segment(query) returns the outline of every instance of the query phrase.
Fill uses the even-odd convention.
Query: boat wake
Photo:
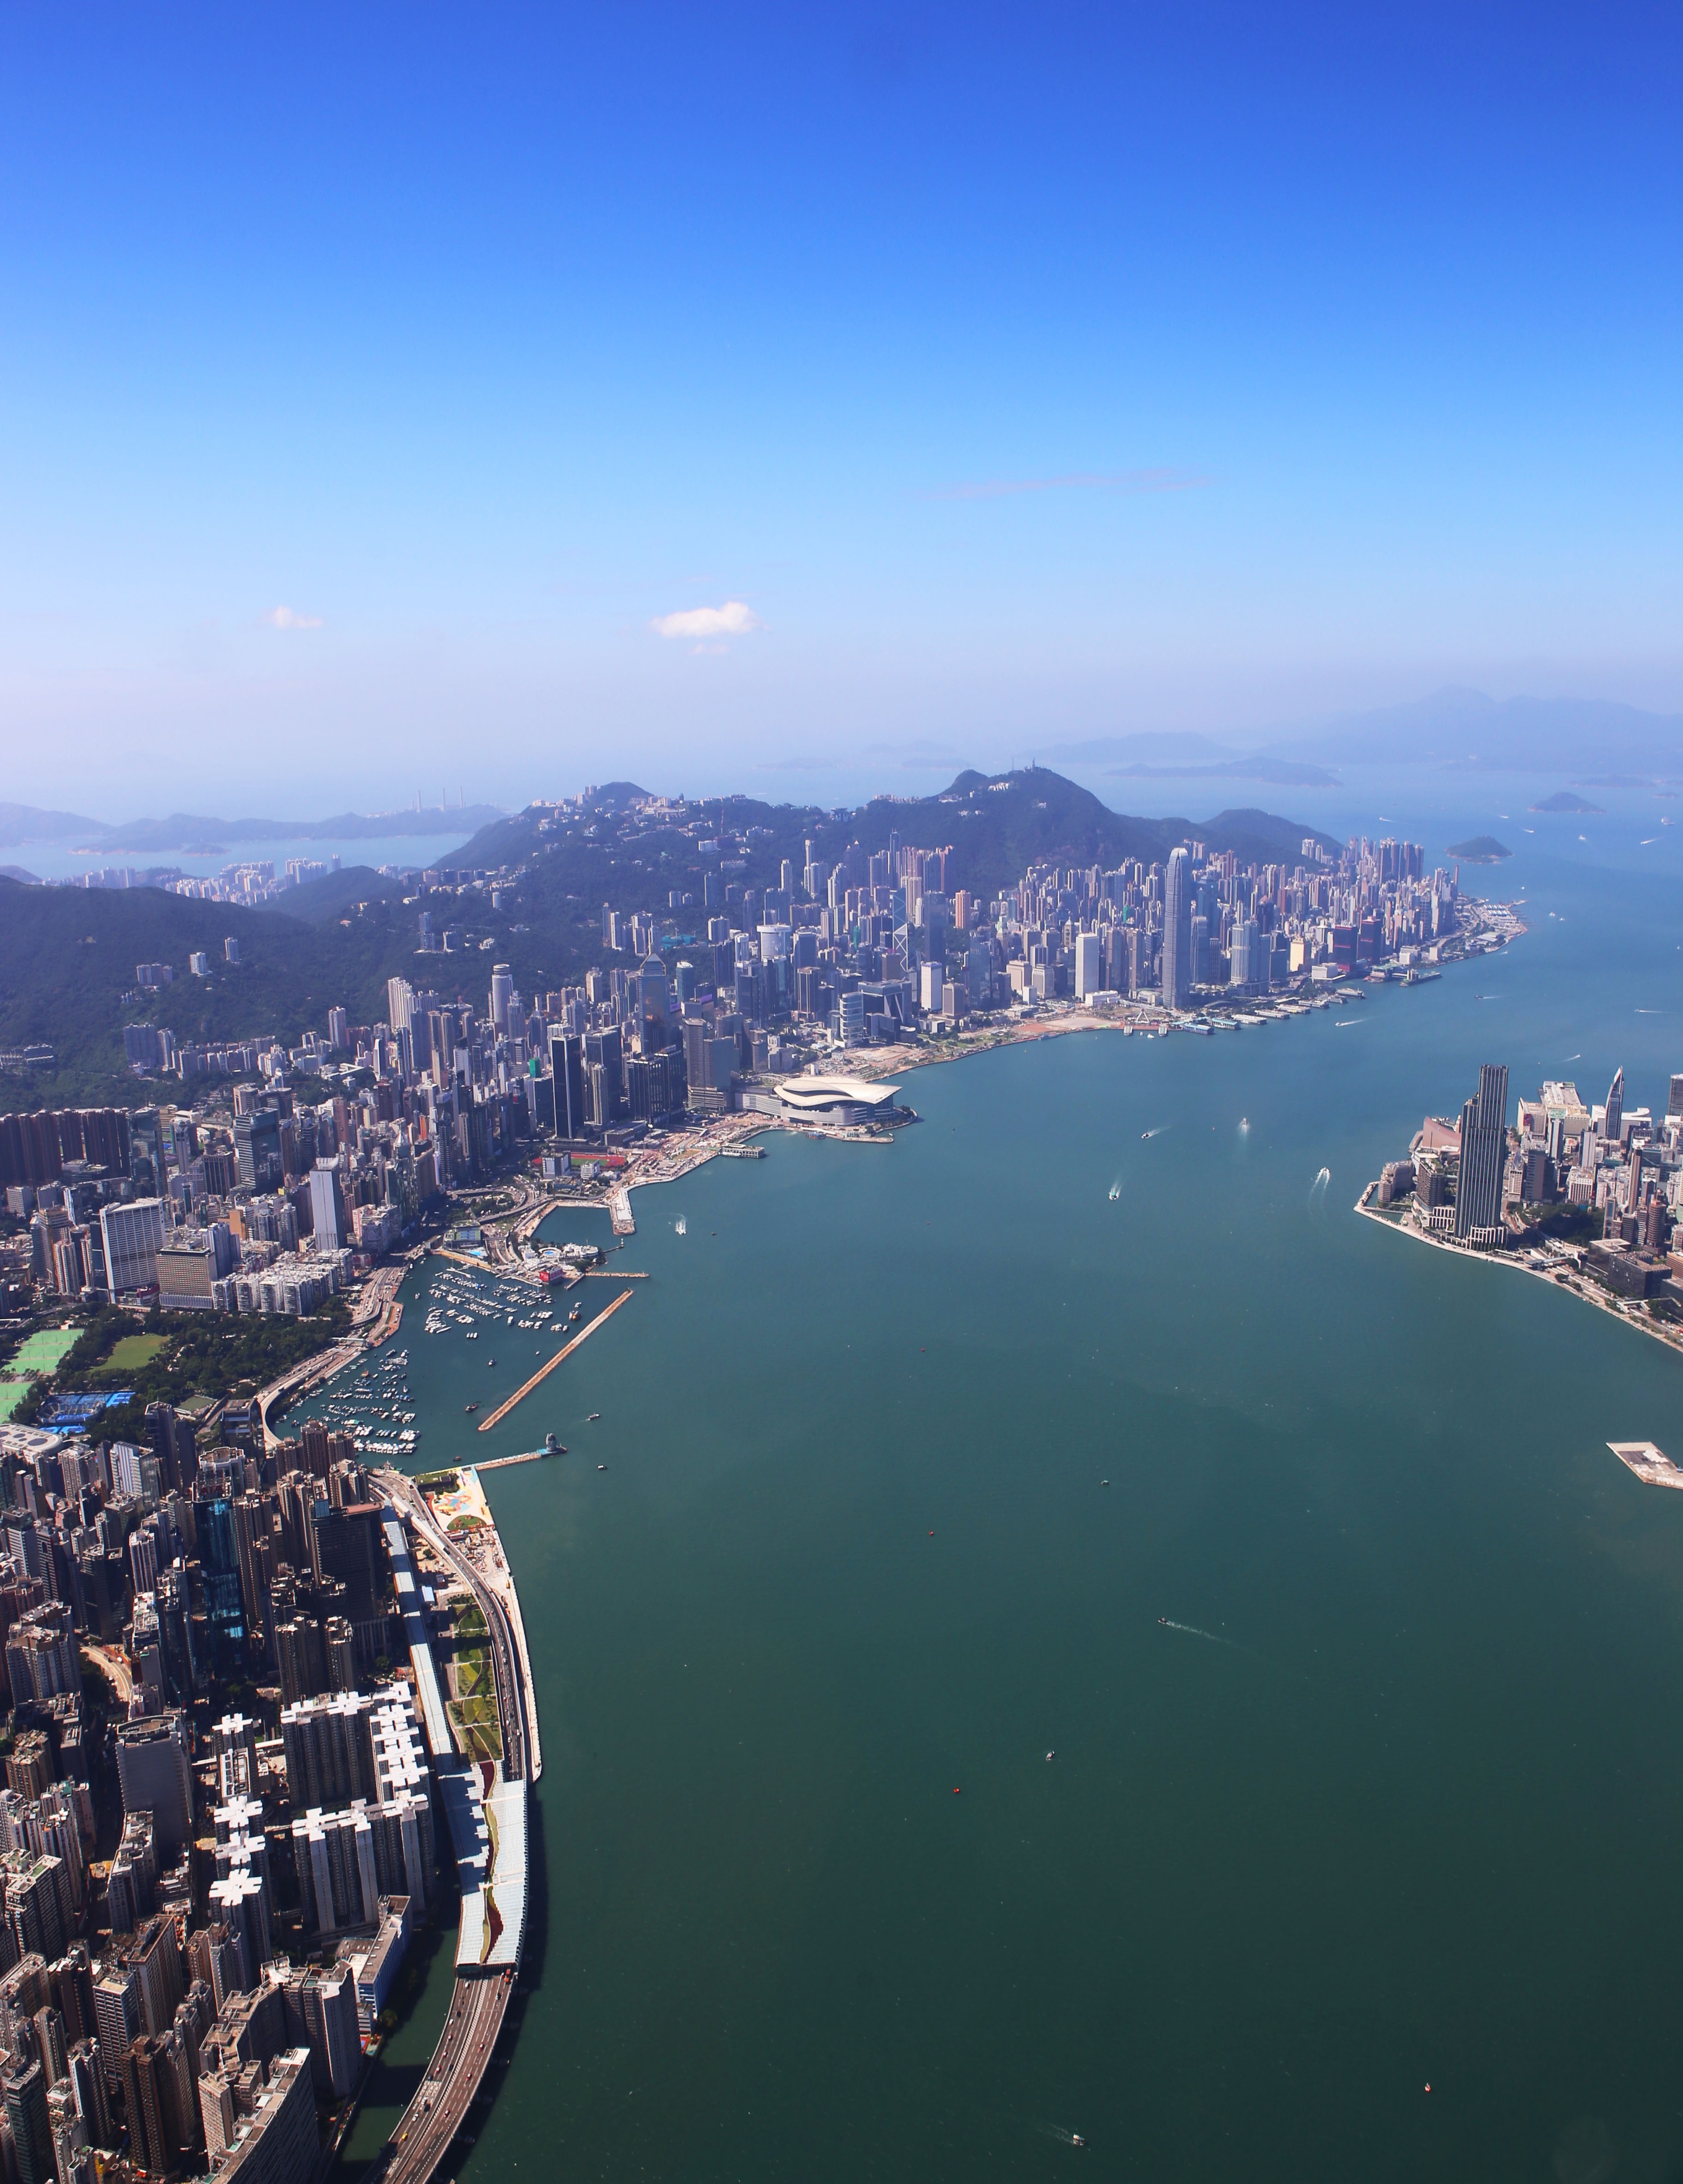
[[[680,1215],[674,1223],[674,1233],[680,1236],[687,1235],[687,1219]]]
[[[1318,1172],[1309,1191],[1309,1204],[1312,1209],[1324,1198],[1330,1182],[1330,1170],[1324,1165]]]
[[[1190,1626],[1165,1617],[1160,1617],[1158,1620],[1160,1626],[1176,1632],[1197,1637],[1204,1641],[1229,1649],[1244,1652],[1249,1650],[1234,1641],[1197,1626]]]
[[[1159,1125],[1147,1129],[1142,1132],[1142,1141],[1149,1140],[1165,1132],[1169,1126],[1166,1125]]]

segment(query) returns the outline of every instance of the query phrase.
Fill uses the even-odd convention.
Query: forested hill
[[[1234,851],[1242,861],[1297,862],[1305,838],[1314,838],[1335,854],[1341,844],[1299,823],[1257,810],[1227,811],[1201,822],[1181,817],[1146,819],[1114,812],[1089,790],[1044,767],[989,776],[967,771],[939,795],[910,803],[880,798],[854,816],[852,833],[867,850],[885,847],[890,833],[919,846],[952,846],[955,854],[948,883],[988,899],[1012,885],[1030,862],[1112,867],[1125,858],[1162,862],[1176,845],[1195,838],[1212,850]]]
[[[967,771],[939,794],[914,799],[881,797],[853,811],[769,804],[740,796],[707,800],[702,807],[709,834],[738,839],[745,861],[738,878],[749,886],[775,886],[783,859],[803,867],[807,842],[816,855],[832,864],[855,840],[869,852],[885,849],[892,837],[916,847],[953,849],[950,884],[989,900],[1015,883],[1030,862],[1113,866],[1125,857],[1161,862],[1173,847],[1190,838],[1257,861],[1297,861],[1306,837],[1336,853],[1341,844],[1296,822],[1257,810],[1227,811],[1207,821],[1141,818],[1114,812],[1089,791],[1047,768],[1031,768],[992,776]],[[623,906],[616,891],[630,871],[647,874],[646,885],[695,892],[705,867],[691,827],[644,823],[637,833],[635,855],[609,811],[608,800],[628,783],[597,792],[598,814],[589,828],[545,829],[551,807],[538,805],[480,832],[454,856],[462,869],[527,863],[535,896],[577,896],[599,913],[604,901]],[[629,906],[660,908],[666,897],[656,892]]]
[[[0,1077],[0,1108],[142,1100],[161,1096],[127,1071],[121,1036],[125,1023],[153,1022],[185,1043],[275,1034],[291,1045],[339,1005],[363,1025],[385,1017],[385,981],[393,974],[483,1009],[493,962],[509,962],[519,989],[531,996],[571,983],[602,960],[601,907],[668,914],[681,936],[705,931],[699,907],[668,912],[672,895],[701,897],[703,873],[726,863],[729,879],[758,889],[777,886],[783,859],[803,866],[806,850],[833,864],[855,839],[869,852],[901,844],[953,850],[949,884],[987,900],[1012,884],[1029,862],[1113,866],[1125,857],[1155,862],[1189,837],[1250,860],[1296,862],[1312,829],[1260,811],[1229,811],[1205,822],[1141,819],[1112,812],[1089,791],[1044,768],[1001,775],[963,774],[941,795],[914,800],[879,799],[850,813],[728,798],[666,818],[638,808],[644,794],[629,783],[611,783],[560,823],[547,804],[493,823],[449,858],[453,873],[501,872],[497,909],[484,885],[419,894],[420,883],[353,867],[287,892],[283,908],[242,909],[148,889],[111,890],[37,887],[0,878],[0,1052],[50,1045],[53,1068]],[[421,909],[457,943],[450,954],[419,952]],[[136,994],[138,964],[169,963],[174,982],[156,991]],[[191,977],[187,957],[200,949],[211,959],[209,978]],[[240,941],[239,965],[225,961],[224,939]]]
[[[187,899],[149,888],[119,890],[41,887],[0,879],[0,1051],[40,1044],[53,1047],[57,1067],[27,1077],[0,1076],[0,1107],[99,1103],[134,1104],[146,1096],[124,1064],[122,1027],[142,1020],[168,1027],[181,1039],[221,1039],[272,1033],[294,1042],[304,1025],[324,1026],[328,1006],[344,1005],[363,1022],[379,1013],[386,950],[382,936],[360,917],[315,926],[276,912]],[[125,1005],[142,962],[170,964],[173,983]],[[196,979],[187,969],[189,955],[202,949],[210,959],[210,976]],[[239,942],[241,961],[237,967],[224,961],[224,941],[231,935]]]

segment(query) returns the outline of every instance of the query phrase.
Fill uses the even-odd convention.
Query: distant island
[[[445,835],[462,839],[507,816],[499,807],[482,804],[415,808],[372,815],[345,813],[321,820],[226,818],[176,813],[163,819],[144,818],[116,826],[75,814],[0,801],[0,845],[14,846],[32,842],[67,844],[90,855],[116,852],[218,854],[231,842],[250,844],[315,839],[369,839]]]
[[[1480,864],[1495,864],[1511,856],[1512,851],[1492,836],[1479,835],[1460,844],[1449,845],[1446,854],[1468,862]]]
[[[1604,809],[1571,792],[1563,790],[1529,806],[1532,813],[1566,813],[1588,815],[1602,815]]]

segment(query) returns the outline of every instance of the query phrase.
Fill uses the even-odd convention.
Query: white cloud
[[[676,612],[654,620],[649,625],[655,633],[666,639],[687,638],[703,639],[744,636],[762,627],[760,620],[744,602],[731,599],[717,608],[705,607]]]
[[[320,617],[304,615],[287,605],[281,604],[272,609],[264,618],[274,629],[285,632],[315,629],[322,626]]]

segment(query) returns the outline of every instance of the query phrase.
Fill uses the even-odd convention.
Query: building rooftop
[[[786,1077],[778,1083],[777,1090],[786,1106],[818,1110],[844,1102],[879,1109],[891,1105],[900,1086],[883,1082],[873,1082],[842,1075]]]

